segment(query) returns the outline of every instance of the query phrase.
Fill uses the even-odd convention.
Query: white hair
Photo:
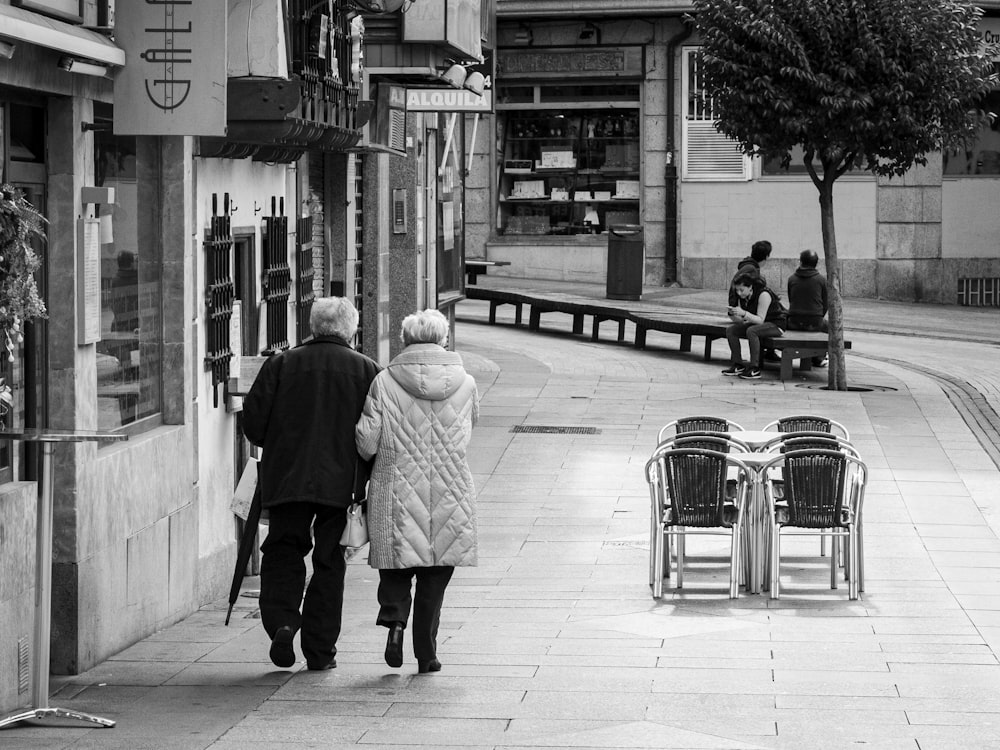
[[[349,342],[357,331],[359,316],[358,311],[350,300],[344,297],[320,297],[313,301],[310,316],[310,328],[314,336],[337,336]]]
[[[401,329],[401,339],[404,346],[422,343],[432,343],[444,346],[447,342],[450,330],[449,322],[443,314],[435,309],[426,309],[407,316],[402,322]]]

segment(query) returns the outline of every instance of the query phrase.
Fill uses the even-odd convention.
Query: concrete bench
[[[705,314],[677,311],[652,313],[652,312],[633,313],[629,316],[636,328],[634,344],[635,348],[644,349],[646,344],[648,330],[680,335],[680,352],[691,352],[693,337],[704,337],[704,360],[710,360],[713,340],[725,338],[726,326],[704,321]]]
[[[829,347],[828,334],[824,332],[786,331],[782,337],[767,337],[761,339],[763,348],[772,348],[781,351],[780,374],[780,379],[784,381],[792,378],[795,358],[800,360],[800,369],[809,371],[812,367],[811,358],[821,356],[827,356]],[[845,338],[844,343],[844,350],[852,349],[852,343]]]
[[[490,302],[489,323],[496,324],[496,311],[499,306],[509,304],[515,306],[515,325],[520,326],[522,322],[522,307],[526,304],[531,304],[532,300],[521,293],[508,291],[487,289],[475,287],[467,287],[465,292],[467,299],[476,299]]]
[[[475,259],[465,259],[465,266],[468,285],[475,285],[479,274],[487,274],[489,268],[510,265],[510,261],[495,261]]]

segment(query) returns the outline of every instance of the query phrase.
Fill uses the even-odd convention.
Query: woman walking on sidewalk
[[[746,379],[759,379],[761,375],[761,337],[778,337],[783,335],[786,325],[787,312],[781,303],[778,295],[765,284],[757,273],[741,273],[733,281],[733,287],[738,299],[738,305],[728,307],[728,314],[732,323],[725,331],[731,354],[731,366],[723,371],[724,375],[740,377]],[[749,364],[744,364],[741,354],[741,340],[744,336],[749,342]]]
[[[365,459],[376,456],[368,491],[369,565],[379,570],[378,600],[380,607],[377,624],[389,629],[384,659],[390,667],[403,665],[403,634],[413,605],[413,651],[421,673],[440,671],[436,640],[445,590],[456,567],[477,565],[477,541],[475,492],[466,454],[473,426],[478,419],[478,394],[475,381],[465,370],[459,355],[446,349],[449,321],[437,310],[425,310],[406,317],[401,325],[404,349],[373,382],[356,433],[358,451]],[[411,596],[411,584],[416,577],[415,595]]]

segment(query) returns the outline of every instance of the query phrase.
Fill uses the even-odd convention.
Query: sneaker
[[[728,376],[741,376],[745,369],[745,365],[741,364],[733,364],[728,368],[722,371],[722,374]]]
[[[826,367],[827,363],[827,359],[824,355],[823,357],[813,357],[811,360],[812,366],[819,368]]]
[[[763,360],[770,362],[781,362],[781,357],[776,350],[772,349],[768,349],[763,352]]]
[[[758,368],[753,367],[749,367],[739,374],[739,377],[743,379],[760,379],[762,376],[762,371]]]

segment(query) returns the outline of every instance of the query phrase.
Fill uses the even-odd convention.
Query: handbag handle
[[[366,500],[367,487],[374,464],[374,457],[367,461],[358,456],[356,460],[354,479],[353,494],[354,502],[364,504]]]

